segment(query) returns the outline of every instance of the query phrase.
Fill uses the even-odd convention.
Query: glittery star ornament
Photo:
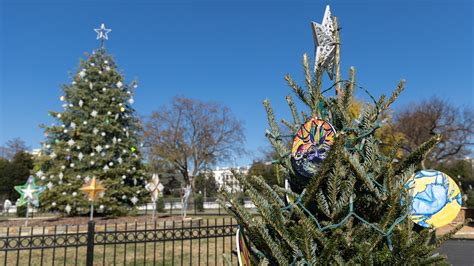
[[[319,67],[321,67],[323,71],[326,70],[331,80],[333,79],[334,68],[335,58],[335,46],[334,25],[329,5],[327,4],[322,23],[320,24],[313,22],[312,23],[313,32],[316,49],[314,72],[316,72]]]
[[[20,197],[18,201],[17,206],[22,206],[28,203],[33,205],[36,207],[40,206],[39,205],[39,194],[40,194],[45,190],[45,186],[37,186],[35,182],[35,178],[32,176],[30,176],[27,181],[24,185],[16,186],[14,187],[16,191],[20,194]]]
[[[90,201],[94,201],[106,190],[98,180],[97,181],[95,177],[93,177],[92,180],[84,185],[82,188],[80,188],[81,191],[87,194],[88,198]]]

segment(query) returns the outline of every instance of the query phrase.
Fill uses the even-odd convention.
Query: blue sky
[[[47,110],[60,110],[61,84],[70,83],[70,73],[74,72],[85,52],[90,52],[98,46],[94,30],[103,22],[112,29],[107,44],[108,51],[114,55],[127,80],[138,79],[140,84],[135,97],[135,107],[139,115],[146,116],[161,105],[169,103],[174,95],[221,102],[230,107],[238,118],[245,122],[248,156],[235,160],[239,164],[250,163],[252,156],[259,156],[258,149],[267,145],[264,132],[267,127],[266,116],[262,103],[265,98],[270,98],[279,118],[290,116],[283,97],[290,92],[283,79],[286,73],[292,74],[296,80],[302,81],[301,57],[306,52],[313,56],[314,49],[310,21],[322,21],[325,5],[329,3],[342,28],[342,70],[345,77],[350,65],[356,66],[358,84],[367,88],[376,96],[390,93],[401,78],[407,79],[407,90],[393,107],[400,108],[433,95],[438,95],[457,105],[472,105],[474,101],[473,88],[473,5],[471,0],[421,1],[316,1],[240,0],[146,1],[142,0],[126,1],[43,1],[1,0],[0,13],[0,144],[14,137],[23,138],[31,148],[37,148],[44,135],[38,124],[52,122],[47,114]]]

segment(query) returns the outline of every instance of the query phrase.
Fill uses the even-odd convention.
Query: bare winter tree
[[[14,156],[16,154],[19,152],[28,150],[29,148],[23,140],[17,137],[7,141],[4,146],[0,147],[0,157],[7,158],[5,159],[11,160]]]
[[[225,161],[244,152],[243,145],[245,140],[242,122],[236,119],[229,108],[217,103],[207,102],[180,97],[175,97],[170,106],[164,106],[159,111],[155,111],[144,123],[144,134],[146,145],[151,159],[161,159],[170,162],[180,171],[186,183],[190,183],[191,177],[195,177],[201,169],[221,161]]]
[[[414,148],[420,145],[434,135],[439,134],[442,136],[442,141],[432,151],[428,160],[438,162],[451,159],[457,159],[469,154],[469,149],[474,140],[474,113],[472,109],[468,108],[458,108],[439,98],[434,97],[418,104],[412,105],[408,108],[398,113],[395,117],[394,130],[404,134],[404,142],[402,148],[409,152]]]

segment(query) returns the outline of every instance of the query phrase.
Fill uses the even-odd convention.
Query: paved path
[[[448,256],[448,261],[455,266],[474,266],[474,240],[449,240],[444,243],[439,250],[439,253]]]

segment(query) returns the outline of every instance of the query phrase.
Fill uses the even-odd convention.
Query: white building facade
[[[217,167],[214,171],[213,169],[213,174],[217,184],[219,187],[219,189],[224,189],[229,192],[237,192],[242,191],[242,190],[237,179],[235,179],[234,175],[233,175],[231,170],[234,170],[244,175],[248,174],[250,166],[243,166],[241,167]]]

